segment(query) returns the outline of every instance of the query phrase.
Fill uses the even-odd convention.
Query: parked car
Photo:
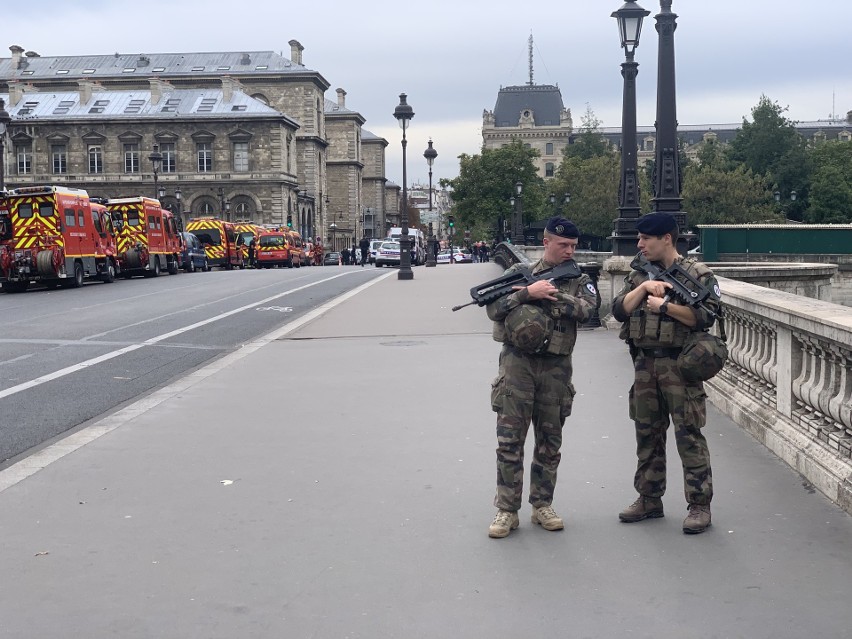
[[[385,241],[380,246],[377,252],[375,263],[376,267],[391,265],[400,266],[400,246],[399,242],[391,241]]]
[[[464,253],[460,248],[455,248],[453,251],[453,260],[457,263],[468,263],[472,262],[472,256],[468,253]],[[450,249],[443,249],[438,253],[437,260],[437,264],[446,264],[450,263]]]
[[[375,263],[376,257],[378,250],[381,245],[385,240],[379,239],[375,239],[370,241],[370,252],[368,260],[370,264]]]
[[[341,255],[339,252],[329,252],[324,255],[323,260],[323,265],[340,265]]]
[[[192,273],[197,269],[204,271],[209,271],[210,269],[204,247],[201,241],[194,234],[187,232],[181,232],[180,235],[182,240],[181,259],[181,263],[186,272]]]

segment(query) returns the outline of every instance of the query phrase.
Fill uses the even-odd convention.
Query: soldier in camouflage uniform
[[[571,356],[576,339],[577,323],[588,320],[598,304],[597,290],[585,274],[578,278],[555,281],[540,280],[486,306],[487,315],[494,322],[493,338],[504,345],[500,354],[498,375],[492,385],[492,408],[497,414],[497,488],[494,504],[499,510],[489,529],[489,537],[504,538],[519,525],[518,511],[522,504],[524,444],[531,420],[534,428],[535,444],[531,473],[529,500],[533,507],[532,520],[547,530],[562,530],[565,524],[551,506],[557,477],[564,420],[571,412],[574,395]],[[544,235],[544,257],[533,265],[533,273],[556,266],[572,259],[580,233],[573,223],[563,218],[555,217],[548,222]]]
[[[710,505],[713,496],[712,477],[708,447],[701,430],[706,420],[705,394],[702,381],[688,382],[678,367],[678,356],[690,332],[708,329],[715,322],[712,313],[665,299],[670,284],[651,280],[643,273],[633,270],[625,279],[625,285],[612,303],[612,316],[623,323],[621,337],[628,342],[634,362],[635,380],[629,394],[629,416],[635,423],[638,463],[633,484],[640,497],[618,515],[621,521],[630,523],[663,516],[662,497],[666,489],[666,434],[670,418],[674,425],[675,437],[683,469],[685,495],[689,513],[683,523],[683,532],[693,534],[703,532],[711,524]],[[680,257],[676,248],[678,229],[674,216],[664,213],[653,213],[641,217],[636,226],[639,236],[638,247],[647,260],[665,269],[677,262],[704,285],[718,292],[718,286],[711,270],[694,259]],[[719,312],[719,301],[711,298],[704,303],[714,314]]]

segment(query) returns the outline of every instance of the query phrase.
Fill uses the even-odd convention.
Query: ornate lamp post
[[[400,260],[400,268],[398,274],[398,280],[411,280],[414,276],[411,267],[410,242],[409,238],[406,160],[406,150],[407,146],[406,131],[409,122],[414,116],[413,108],[407,104],[407,97],[406,93],[400,93],[400,104],[395,108],[394,115],[403,131],[402,142],[403,186],[403,199],[401,215]]]
[[[680,232],[677,249],[680,253],[685,254],[690,239],[686,232],[686,215],[681,209],[681,182],[677,128],[676,103],[676,85],[674,39],[677,15],[671,11],[672,0],[660,0],[661,10],[655,17],[659,40],[658,59],[658,78],[657,97],[654,196],[652,200],[653,211],[671,213],[677,220]]]
[[[159,150],[159,145],[154,143],[152,152],[148,159],[152,162],[153,170],[154,194],[156,198],[162,197],[158,188],[158,175],[163,157]]]
[[[429,205],[430,219],[433,208],[432,183],[432,169],[434,161],[438,155],[436,150],[432,147],[434,146],[431,137],[428,142],[428,147],[424,153],[429,169]],[[427,259],[425,267],[433,267],[437,266],[436,257],[436,252],[434,246],[437,240],[434,235],[432,222],[430,220],[429,225],[428,252]]]
[[[568,205],[570,202],[570,194],[566,193],[563,195],[561,201],[557,200],[556,194],[551,193],[549,197],[549,201],[553,207],[554,215],[559,215],[562,213],[563,207]]]
[[[522,206],[521,200],[522,196],[523,186],[522,182],[518,181],[515,185],[515,195],[513,204],[515,207],[514,225],[512,243],[516,245],[522,245],[525,241],[523,231]]]
[[[625,51],[626,61],[621,65],[624,82],[623,97],[621,170],[619,194],[619,216],[614,222],[612,241],[613,255],[626,256],[635,254],[637,240],[636,223],[640,213],[640,196],[637,172],[636,113],[636,77],[638,73],[638,64],[634,59],[635,50],[638,45],[643,19],[651,13],[638,6],[634,0],[628,0],[621,8],[611,14],[618,22],[621,44]]]
[[[177,206],[176,215],[181,224],[182,229],[183,228],[182,207],[182,191],[178,186],[175,190],[175,197],[177,202]]]

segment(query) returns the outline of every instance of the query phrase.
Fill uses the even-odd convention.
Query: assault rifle
[[[581,276],[582,272],[576,262],[569,260],[557,266],[533,274],[529,267],[521,267],[509,273],[469,289],[473,301],[451,308],[454,312],[462,308],[475,304],[481,307],[493,302],[502,297],[511,294],[518,288],[525,287],[537,281],[543,280],[554,281],[565,279],[574,279]]]
[[[716,319],[721,318],[721,313],[717,313],[704,303],[709,299],[717,302],[720,298],[719,290],[712,290],[703,285],[700,281],[690,274],[677,261],[665,270],[648,261],[640,252],[630,264],[631,268],[648,275],[649,279],[668,283],[672,287],[664,298],[667,302],[674,296],[686,305],[703,310]]]

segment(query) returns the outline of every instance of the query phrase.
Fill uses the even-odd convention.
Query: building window
[[[140,160],[139,143],[129,143],[124,145],[125,173],[140,173]]]
[[[52,145],[51,150],[53,173],[56,174],[67,174],[67,149],[66,145]]]
[[[549,162],[545,164],[545,177],[553,177],[554,175],[554,164]]]
[[[549,156],[554,154],[553,153],[554,151],[554,147],[553,143],[546,143],[546,149],[545,154]]]
[[[18,170],[18,174],[23,175],[32,173],[32,146],[28,144],[26,145],[21,145],[16,147]]]
[[[215,211],[213,205],[206,201],[205,201],[200,204],[198,209],[198,213],[202,216],[214,215]]]
[[[238,142],[233,144],[233,171],[244,172],[249,171],[249,146],[247,142]]]
[[[162,157],[161,172],[166,173],[172,173],[176,172],[176,154],[175,143],[161,143],[159,147]]]
[[[212,149],[210,143],[197,143],[198,172],[212,172]]]
[[[91,145],[88,147],[89,169],[89,173],[98,174],[103,173],[103,153],[101,145]]]

